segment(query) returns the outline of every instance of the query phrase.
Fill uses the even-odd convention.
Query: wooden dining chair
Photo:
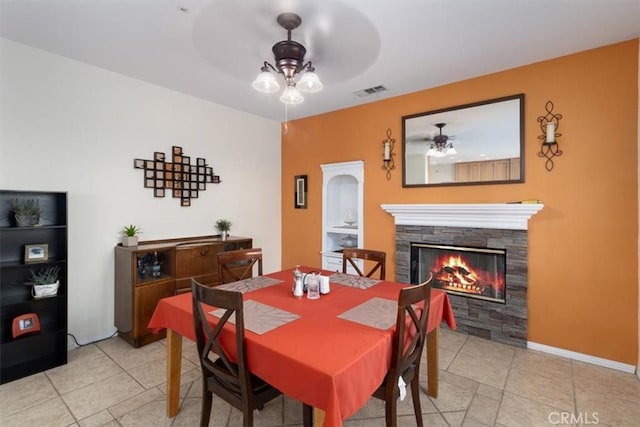
[[[241,292],[227,291],[205,286],[192,279],[192,291],[193,313],[196,339],[202,373],[202,401],[200,423],[201,427],[208,426],[212,407],[212,394],[214,393],[243,413],[243,426],[248,427],[253,426],[253,411],[261,408],[268,402],[281,395],[281,392],[250,372],[248,368],[244,332],[243,301]],[[235,313],[235,346],[236,362],[232,361],[228,351],[224,349],[221,343],[221,335],[224,327]],[[204,308],[201,303],[226,310],[214,328],[208,323],[206,313],[212,308]]]
[[[238,250],[219,252],[217,256],[218,262],[218,278],[219,284],[228,283],[253,277],[253,270],[256,263],[258,267],[258,275],[263,275],[263,261],[261,248],[251,248]]]
[[[403,288],[399,293],[396,326],[393,340],[392,357],[390,368],[379,388],[373,393],[374,397],[385,401],[386,427],[395,427],[397,423],[397,400],[399,396],[398,378],[402,378],[406,385],[410,385],[417,426],[422,427],[423,423],[420,400],[419,373],[422,352],[425,346],[430,303],[432,274],[426,281],[419,285]]]
[[[359,276],[370,277],[377,271],[379,271],[379,280],[385,280],[386,262],[386,253],[382,251],[356,248],[345,248],[343,251],[342,273],[346,273],[349,266],[353,268]],[[368,270],[365,267],[368,263],[373,262],[373,264],[366,274],[359,268],[357,260],[362,260],[363,264],[363,270]]]

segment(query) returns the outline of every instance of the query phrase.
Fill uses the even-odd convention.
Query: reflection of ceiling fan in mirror
[[[450,141],[456,137],[443,134],[443,129],[446,125],[446,123],[436,123],[435,126],[439,129],[439,133],[432,137],[422,138],[408,138],[408,141],[430,141],[431,143],[430,147],[426,154],[429,156],[438,157],[443,157],[447,155],[458,154]]]

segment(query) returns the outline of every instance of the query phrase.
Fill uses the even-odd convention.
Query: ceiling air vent
[[[382,85],[377,86],[353,92],[356,96],[361,97],[369,96],[376,93],[382,92],[387,90],[387,88]]]

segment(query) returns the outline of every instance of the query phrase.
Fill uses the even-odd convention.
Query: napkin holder
[[[329,278],[330,277],[321,275],[319,276],[320,282],[320,293],[324,295],[324,294],[328,294],[330,291]]]

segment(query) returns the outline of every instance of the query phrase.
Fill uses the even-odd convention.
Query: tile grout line
[[[498,416],[502,407],[507,385],[513,369],[517,352],[518,351],[514,350],[513,354],[507,375],[505,382],[502,388],[499,401],[498,406],[493,423],[493,427],[497,424]]]
[[[460,412],[458,411],[441,411],[438,407],[434,402],[432,397],[427,395],[430,401],[436,410],[439,415],[445,422],[449,427],[452,427],[450,422],[448,420],[444,415],[445,412]],[[466,335],[464,341],[459,347],[446,369],[442,370],[450,373],[448,370],[460,353],[461,350],[468,341],[470,335]],[[468,408],[468,406],[465,411],[462,422],[464,422]],[[457,375],[452,373],[451,373],[452,375]],[[440,348],[437,350],[440,351]]]
[[[42,372],[44,373],[45,377],[55,391],[57,393],[58,397],[66,409],[73,419],[75,423],[79,425],[79,420],[68,405],[62,396],[62,395],[49,376],[47,372],[47,371]],[[38,405],[39,405],[45,402],[40,402]],[[70,424],[71,425],[74,423]]]

